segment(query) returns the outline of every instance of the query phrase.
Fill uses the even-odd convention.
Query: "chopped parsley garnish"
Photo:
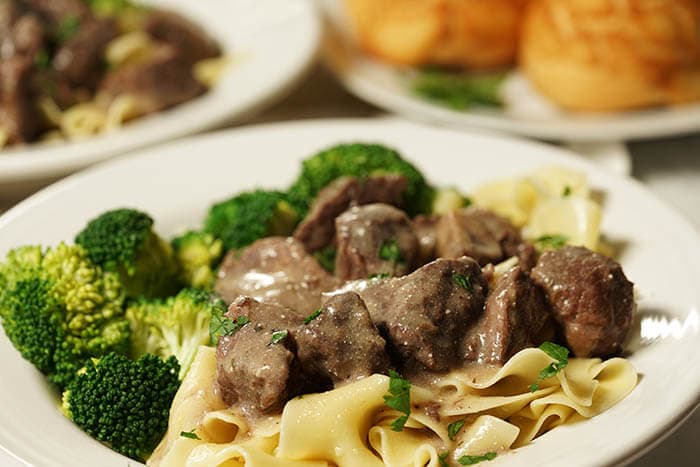
[[[457,110],[465,110],[474,106],[502,107],[503,103],[499,93],[505,74],[461,74],[436,70],[428,70],[420,73],[412,84],[413,92],[440,105]]]
[[[562,195],[565,198],[570,196],[572,192],[572,190],[570,186],[568,185],[566,185],[563,190]]]
[[[387,273],[374,273],[376,274],[371,274],[367,277],[370,279],[382,279],[391,277],[391,274]]]
[[[455,438],[464,425],[466,421],[465,419],[461,419],[449,424],[448,427],[448,435],[449,439],[454,441]]]
[[[210,325],[210,337],[212,344],[216,344],[221,336],[228,336],[233,334],[251,321],[245,316],[238,316],[235,320],[224,316],[221,314],[214,313],[211,318]]]
[[[473,285],[471,281],[471,277],[467,276],[457,273],[453,273],[452,277],[452,281],[464,289],[469,292],[473,292]]]
[[[379,255],[380,259],[391,262],[395,263],[404,262],[396,239],[390,239],[382,243],[380,248]]]
[[[48,69],[51,63],[51,59],[46,49],[42,48],[37,51],[34,60],[34,64],[38,69],[43,70]]]
[[[391,423],[391,429],[398,432],[403,431],[404,426],[407,421],[410,414],[410,390],[411,384],[408,380],[403,378],[396,372],[390,369],[389,374],[390,378],[389,383],[389,394],[384,395],[384,401],[386,406],[404,414]]]
[[[270,344],[272,345],[276,344],[285,339],[288,335],[288,331],[286,330],[282,330],[280,331],[276,331],[272,333],[272,338],[271,336]]]
[[[441,467],[449,467],[449,465],[447,461],[447,459],[449,455],[449,451],[446,451],[441,453],[438,457],[439,463]]]
[[[317,318],[322,313],[323,309],[319,308],[312,313],[307,317],[304,320],[304,324],[307,325]]]
[[[532,393],[539,389],[539,383],[546,379],[553,377],[556,375],[568,365],[568,361],[569,351],[566,347],[560,346],[551,342],[544,342],[539,348],[556,361],[541,370],[535,383],[531,384],[529,388]]]
[[[195,433],[195,429],[193,429],[188,432],[186,431],[181,431],[179,436],[183,437],[197,440],[201,440],[201,438]]]
[[[334,272],[335,264],[336,250],[334,246],[330,245],[318,251],[313,254],[314,257],[323,268],[329,272]]]
[[[497,452],[488,452],[482,455],[474,456],[466,455],[461,457],[458,461],[461,465],[474,465],[484,461],[491,461],[497,457]]]
[[[68,15],[59,23],[57,28],[56,35],[58,42],[63,42],[67,41],[73,37],[79,32],[81,25],[80,20],[77,16],[73,15]]]
[[[534,241],[541,249],[557,249],[565,246],[569,238],[560,234],[553,234],[551,235],[545,235],[541,236]]]

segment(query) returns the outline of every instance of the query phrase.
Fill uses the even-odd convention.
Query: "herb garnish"
[[[449,465],[447,461],[447,459],[449,455],[449,451],[445,451],[438,456],[439,463],[441,467],[449,467]]]
[[[473,285],[471,281],[471,277],[467,276],[457,273],[452,273],[452,281],[464,289],[469,292],[473,292]]]
[[[335,266],[336,249],[334,246],[330,245],[318,251],[313,254],[314,257],[323,268],[329,272],[334,272]]]
[[[413,92],[438,104],[457,110],[465,110],[473,106],[482,106],[499,107],[503,105],[499,92],[502,83],[504,79],[505,74],[485,74],[477,75],[459,74],[436,70],[427,70],[420,73],[412,84]]]
[[[48,69],[51,63],[51,59],[48,52],[45,48],[40,48],[37,52],[34,59],[34,64],[38,69],[43,70]]]
[[[307,325],[317,318],[322,312],[324,310],[321,308],[319,308],[312,313],[307,317],[304,320],[304,324]]]
[[[271,336],[270,344],[272,345],[276,344],[285,339],[288,335],[288,331],[286,330],[282,330],[280,331],[276,331],[272,333],[272,338]]]
[[[73,15],[69,15],[64,18],[61,21],[57,26],[56,35],[58,42],[65,42],[72,38],[79,32],[81,25],[80,20],[77,16]]]
[[[193,429],[188,432],[186,431],[181,431],[179,436],[183,437],[197,440],[201,440],[201,438],[195,433],[195,429]]]
[[[539,348],[556,361],[541,370],[535,383],[531,384],[529,388],[532,393],[539,389],[539,383],[546,379],[553,377],[566,367],[568,364],[568,360],[569,350],[566,348],[550,342],[544,342]]]
[[[552,234],[550,235],[545,235],[541,236],[534,241],[541,249],[557,249],[563,247],[568,242],[568,237],[560,234]]]
[[[572,190],[570,186],[568,185],[566,185],[563,190],[562,195],[565,198],[570,196],[572,192]]]
[[[211,318],[209,329],[210,331],[210,337],[212,344],[216,344],[221,336],[228,336],[233,334],[251,321],[245,316],[239,316],[234,320],[230,318],[223,316],[223,314],[214,313]]]
[[[461,457],[458,461],[461,465],[474,465],[479,463],[483,461],[491,461],[497,457],[497,452],[488,452],[482,455],[474,456],[466,455]]]
[[[455,438],[458,433],[462,428],[464,425],[466,421],[465,419],[461,419],[449,424],[448,427],[448,436],[450,440],[454,441]]]
[[[379,255],[380,259],[397,263],[404,262],[396,239],[391,239],[383,242],[380,248]]]
[[[371,274],[367,277],[371,280],[374,279],[382,279],[391,277],[391,274],[387,273],[376,273],[375,274]]]
[[[389,394],[384,395],[384,399],[385,405],[404,414],[391,423],[391,429],[398,432],[403,431],[404,426],[407,421],[410,414],[410,389],[411,385],[410,381],[401,377],[401,375],[393,370],[389,370],[389,374],[390,378],[389,383]]]

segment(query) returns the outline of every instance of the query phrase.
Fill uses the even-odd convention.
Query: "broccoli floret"
[[[204,231],[222,240],[226,250],[243,248],[260,238],[273,235],[290,235],[298,220],[297,212],[287,201],[283,193],[275,191],[256,190],[251,192],[244,192],[230,199],[214,205],[210,210],[204,224]]]
[[[178,379],[179,365],[174,357],[164,360],[156,356],[147,354],[134,361],[114,352],[93,361],[73,380],[64,393],[62,408],[65,414],[88,434],[120,453],[143,462],[154,449],[167,429],[169,410],[180,383]]]
[[[90,357],[98,357],[110,351],[127,353],[130,345],[130,326],[124,315],[124,297],[116,274],[105,272],[90,262],[82,247],[61,244],[54,248],[42,251],[40,247],[23,247],[10,252],[5,263],[0,266],[0,281],[4,285],[0,291],[0,317],[6,333],[18,351],[48,377],[50,381],[63,388],[74,378],[76,372]]]
[[[209,233],[194,231],[190,231],[172,240],[173,249],[181,272],[181,281],[191,287],[207,289],[212,288],[215,278],[215,269],[218,265],[223,254],[223,242]]]
[[[212,292],[191,288],[181,290],[176,296],[163,300],[149,300],[143,299],[129,306],[126,313],[132,329],[132,357],[136,358],[143,354],[150,353],[164,358],[175,356],[180,364],[180,379],[185,377],[200,345],[210,345],[209,323],[214,312],[221,316],[226,310],[226,306],[222,299]]]
[[[390,148],[376,144],[364,144],[357,143],[338,145],[327,149],[311,157],[303,162],[301,173],[290,189],[289,194],[290,201],[298,210],[301,214],[305,215],[314,199],[320,190],[335,179],[344,176],[352,176],[364,178],[373,174],[387,173],[400,174],[407,177],[408,182],[404,197],[405,209],[412,215],[429,212],[433,196],[433,189],[426,181],[421,173],[409,162],[402,158],[398,152]]]
[[[86,250],[91,261],[108,271],[116,272],[119,276],[125,291],[129,297],[163,297],[175,292],[178,288],[178,268],[170,244],[166,242],[153,231],[153,219],[145,213],[132,209],[124,208],[106,212],[89,222],[85,228],[77,235],[75,242]]]

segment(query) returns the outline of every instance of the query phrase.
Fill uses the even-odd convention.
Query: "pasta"
[[[456,371],[440,377],[424,386],[414,385],[411,389],[411,415],[402,432],[393,431],[389,425],[400,414],[386,406],[383,397],[388,391],[389,377],[377,374],[324,393],[300,396],[289,401],[280,416],[270,416],[250,424],[243,415],[227,408],[215,391],[216,367],[215,349],[202,346],[172,405],[168,432],[148,462],[152,466],[174,467],[235,466],[375,466],[440,465],[440,454],[448,449],[454,457],[504,451],[525,445],[548,430],[572,420],[592,417],[606,410],[626,396],[636,386],[637,374],[629,362],[618,357],[605,361],[598,359],[572,359],[565,369],[552,378],[544,380],[533,393],[528,386],[536,380],[541,369],[552,363],[553,359],[540,349],[525,349],[516,354],[501,368]],[[465,419],[464,429],[452,440],[448,433],[448,423]],[[193,430],[199,439],[180,436],[180,432]]]

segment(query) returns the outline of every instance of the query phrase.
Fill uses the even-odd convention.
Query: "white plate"
[[[320,38],[320,23],[315,7],[307,0],[197,0],[149,0],[144,3],[178,11],[199,24],[221,44],[225,54],[232,58],[232,63],[217,85],[203,96],[169,110],[134,121],[117,132],[71,143],[58,143],[54,145],[36,144],[25,147],[0,151],[0,194],[6,185],[61,176],[88,165],[126,151],[200,131],[236,119],[242,119],[283,96],[301,77],[315,58]]]
[[[25,201],[0,218],[0,256],[13,246],[29,243],[49,244],[72,239],[88,219],[107,209],[122,206],[137,206],[155,216],[157,231],[169,236],[188,226],[197,226],[210,204],[241,190],[256,187],[285,188],[299,170],[299,160],[331,144],[354,141],[373,141],[395,146],[421,167],[432,182],[469,189],[485,181],[504,176],[527,173],[545,164],[557,164],[587,172],[595,188],[605,192],[603,231],[611,238],[627,243],[620,260],[640,294],[638,316],[643,317],[643,332],[648,339],[656,331],[658,339],[641,346],[639,328],[628,347],[631,361],[642,376],[634,392],[614,408],[591,420],[558,428],[512,454],[502,456],[488,465],[588,466],[612,464],[637,456],[670,431],[697,402],[700,394],[700,372],[694,367],[700,356],[698,321],[700,262],[700,240],[688,224],[634,181],[613,175],[562,150],[524,141],[445,130],[398,121],[338,120],[278,124],[247,128],[184,140],[113,161],[67,178]],[[5,384],[0,385],[0,445],[22,459],[39,466],[80,465],[124,467],[128,461],[91,439],[59,413],[41,375],[19,356],[5,337],[0,334],[0,356]]]
[[[354,43],[350,26],[343,6],[344,0],[317,0],[323,7],[330,22],[323,49],[326,62],[348,90],[363,99],[382,108],[418,120],[463,128],[480,128],[506,132],[549,140],[572,141],[609,141],[656,138],[692,132],[700,130],[700,104],[696,104],[612,114],[575,114],[560,110],[533,89],[523,75],[517,72],[510,73],[503,87],[504,109],[473,108],[466,111],[457,111],[432,103],[413,94],[407,84],[405,73],[398,68],[372,59],[363,53]]]

